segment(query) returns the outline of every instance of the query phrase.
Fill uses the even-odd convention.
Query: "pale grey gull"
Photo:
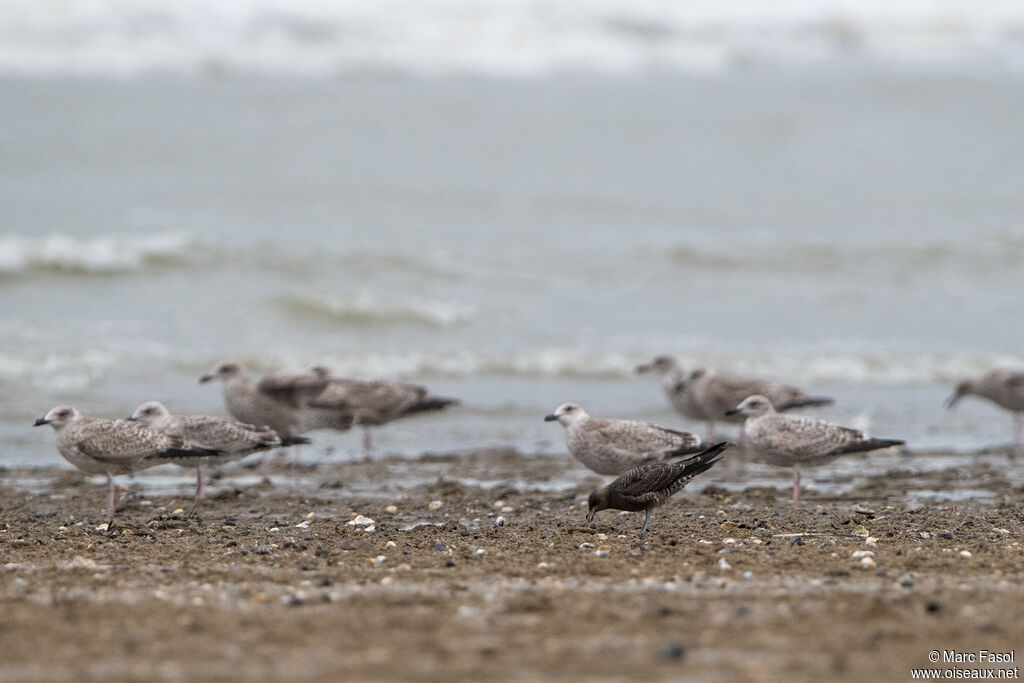
[[[57,406],[35,421],[34,426],[50,424],[56,433],[56,446],[59,453],[78,469],[89,474],[104,474],[108,481],[106,515],[113,516],[115,491],[114,476],[131,473],[157,465],[179,462],[203,457],[219,455],[219,451],[199,446],[180,436],[173,436],[136,421],[121,419],[91,418],[82,416],[73,406]]]
[[[747,441],[747,445],[769,463],[778,466],[792,466],[794,474],[793,487],[793,502],[799,502],[800,475],[799,466],[820,464],[842,454],[875,450],[905,444],[903,440],[873,438],[863,431],[844,427],[813,417],[787,415],[776,412],[769,398],[759,395],[753,395],[745,399],[729,412],[745,417],[743,428]]]
[[[218,379],[223,382],[222,393],[228,413],[242,423],[270,427],[281,437],[283,445],[309,443],[309,439],[301,438],[301,433],[311,428],[312,417],[321,418],[321,410],[311,410],[307,403],[322,391],[326,383],[316,381],[307,374],[288,375],[284,374],[270,375],[258,381],[251,377],[243,363],[232,360],[218,362],[210,372],[200,377],[199,382],[204,383]],[[346,430],[352,423],[351,411],[335,411],[322,419],[324,425]]]
[[[646,533],[653,509],[664,504],[693,478],[707,470],[725,456],[721,454],[729,444],[721,442],[696,455],[673,463],[659,463],[639,466],[629,470],[607,485],[595,489],[589,496],[587,522],[591,522],[598,511],[606,509],[629,511],[646,510],[646,517],[640,533]]]
[[[955,392],[947,401],[947,408],[951,408],[963,397],[973,395],[988,399],[1001,407],[1012,412],[1014,421],[1014,445],[1019,448],[1022,444],[1022,431],[1024,431],[1024,376],[1024,370],[1004,369],[995,369],[978,378],[963,380],[957,386]]]
[[[316,366],[311,371],[311,377],[325,381],[327,386],[320,393],[309,401],[310,407],[331,410],[351,410],[354,415],[354,423],[363,428],[363,459],[369,459],[372,441],[370,428],[384,425],[394,420],[421,413],[440,410],[458,403],[457,399],[433,395],[425,386],[385,379],[359,379],[336,377],[325,366]]]
[[[214,416],[172,414],[161,402],[149,401],[139,405],[128,419],[139,421],[153,428],[175,437],[179,437],[205,448],[220,451],[220,455],[189,458],[174,462],[183,467],[196,467],[197,480],[195,501],[205,499],[206,481],[204,467],[216,467],[244,457],[248,454],[282,446],[282,441],[279,435],[267,425],[259,427]]]
[[[692,434],[662,427],[654,424],[637,420],[591,418],[581,406],[566,402],[544,418],[547,421],[557,421],[563,426],[568,449],[571,455],[590,469],[600,474],[617,475],[637,466],[654,463],[700,451],[703,446],[700,438]]]
[[[804,390],[794,386],[748,377],[718,372],[708,367],[696,367],[684,373],[670,356],[659,356],[651,363],[639,366],[638,372],[652,370],[664,373],[663,388],[678,411],[692,419],[700,419],[707,422],[709,439],[713,438],[715,422],[720,420],[736,424],[743,423],[743,416],[728,412],[748,396],[761,395],[768,397],[779,412],[804,407],[827,405],[833,402],[833,398],[808,395]]]

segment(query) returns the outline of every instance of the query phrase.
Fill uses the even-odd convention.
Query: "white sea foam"
[[[322,318],[352,326],[371,326],[409,324],[441,328],[450,327],[470,320],[475,314],[474,307],[454,302],[432,300],[409,297],[403,298],[386,297],[365,292],[350,295],[307,294],[278,297],[279,304],[286,312],[297,316]]]
[[[1014,0],[888,2],[884,0],[801,0],[780,3],[751,0],[593,0],[587,3],[570,0],[482,2],[478,0],[391,0],[383,3],[346,0],[226,0],[212,4],[195,0],[7,0],[0,29],[0,70],[7,73],[120,75],[150,72],[250,72],[318,75],[364,71],[391,71],[421,75],[473,74],[531,76],[570,71],[619,74],[679,70],[711,72],[734,67],[803,65],[856,60],[925,65],[963,62],[1024,68],[1024,4]]]
[[[366,377],[422,378],[437,377],[460,378],[483,376],[533,379],[636,380],[635,365],[653,356],[654,352],[617,353],[565,348],[502,352],[454,351],[450,353],[357,351],[313,357],[298,351],[237,353],[258,374],[288,367],[298,369],[317,363],[327,364],[339,375]],[[683,367],[703,365],[730,372],[803,383],[832,383],[889,385],[949,384],[996,367],[1024,367],[1024,355],[975,353],[929,354],[878,352],[815,355],[798,349],[782,350],[712,348],[700,350],[681,350],[677,355]],[[0,354],[0,385],[79,389],[111,376],[145,372],[147,376],[176,375],[192,378],[217,359],[201,352],[150,344],[126,344],[116,348],[88,349],[60,354],[29,351],[7,351]]]
[[[186,233],[157,233],[137,236],[127,235],[106,235],[84,238],[55,234],[42,238],[33,238],[15,234],[0,235],[0,275],[13,275],[31,272],[50,271],[92,273],[113,273],[139,271],[149,265],[184,260],[194,242]]]

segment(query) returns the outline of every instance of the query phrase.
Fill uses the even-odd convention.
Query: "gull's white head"
[[[760,395],[752,395],[743,400],[736,408],[726,411],[726,415],[742,414],[748,418],[757,417],[776,412],[770,400],[764,396]]]
[[[199,378],[199,383],[205,383],[217,379],[227,381],[235,377],[244,375],[246,371],[244,365],[240,361],[230,360],[224,360],[217,363],[210,372],[203,375]]]
[[[46,424],[50,424],[55,430],[59,430],[79,418],[80,414],[73,406],[55,406],[43,417],[37,419],[32,426],[40,426]]]
[[[557,421],[565,427],[566,427],[580,420],[588,417],[586,411],[578,405],[570,403],[565,403],[557,407],[554,412],[545,416],[545,421]]]
[[[139,405],[128,419],[135,421],[139,421],[151,427],[158,427],[170,418],[170,413],[166,407],[161,403],[156,401],[149,401]]]

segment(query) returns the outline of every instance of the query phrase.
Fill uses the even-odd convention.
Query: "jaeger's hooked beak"
[[[49,424],[51,421],[45,418],[45,417],[43,418],[39,418],[34,421],[33,426],[39,426],[47,424]]]
[[[552,413],[553,414],[549,414],[544,417],[544,421],[554,421],[558,420],[558,416]]]
[[[594,517],[597,511],[592,509],[587,512],[586,520],[588,524],[592,523]]]

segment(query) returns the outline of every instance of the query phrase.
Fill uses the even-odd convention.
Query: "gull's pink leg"
[[[369,461],[372,444],[372,437],[369,428],[364,426],[363,429],[363,443],[361,456],[364,461]]]
[[[799,497],[801,477],[799,469],[794,466],[793,473],[794,471],[793,488],[792,500],[795,504],[799,502]]]
[[[204,473],[202,466],[197,466],[197,483],[195,501],[203,500],[206,496],[206,484],[207,478]]]
[[[112,475],[108,473],[107,475],[108,481],[108,490],[106,511],[106,515],[112,518],[114,513],[115,491],[115,483]]]

